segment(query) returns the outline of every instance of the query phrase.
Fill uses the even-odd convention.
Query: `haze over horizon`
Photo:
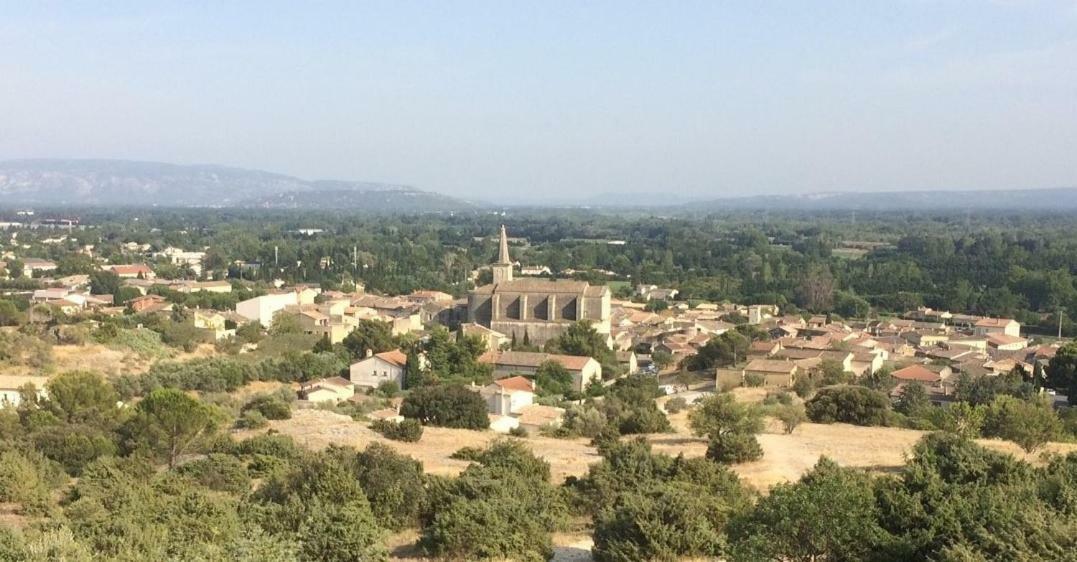
[[[305,178],[379,181],[475,199],[583,199],[608,193],[669,193],[685,199],[775,193],[941,189],[1004,189],[1077,186],[1077,3],[1072,0],[903,0],[896,2],[818,2],[799,4],[633,3],[323,3],[316,6],[268,2],[177,6],[154,2],[97,4],[58,3],[0,4],[0,158],[104,158],[214,164],[266,170]]]

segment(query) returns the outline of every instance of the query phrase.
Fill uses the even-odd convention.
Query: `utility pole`
[[[274,259],[275,267],[279,267],[279,250],[278,246],[274,245]]]
[[[1063,307],[1059,307],[1058,316],[1059,316],[1058,331],[1058,338],[1061,339],[1062,337],[1063,313],[1066,309]]]

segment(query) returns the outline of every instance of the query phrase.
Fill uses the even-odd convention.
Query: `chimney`
[[[365,353],[365,357],[368,358],[372,357],[373,356],[373,352],[372,349],[367,349]]]

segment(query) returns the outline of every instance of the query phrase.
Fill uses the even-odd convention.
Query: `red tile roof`
[[[407,355],[398,349],[384,352],[373,355],[385,361],[400,367],[405,367],[407,360]]]
[[[534,385],[531,380],[521,376],[513,376],[510,377],[494,381],[494,384],[498,385],[505,391],[519,391],[534,392]]]
[[[895,379],[907,381],[932,382],[937,382],[941,380],[941,376],[938,374],[921,365],[915,364],[893,372],[892,375]]]

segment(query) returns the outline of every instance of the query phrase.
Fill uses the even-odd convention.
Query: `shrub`
[[[983,427],[984,435],[991,437],[997,437],[1015,442],[1027,452],[1031,453],[1059,435],[1061,428],[1061,423],[1059,418],[1048,405],[1019,399],[1011,396],[998,396],[988,407]]]
[[[780,407],[776,412],[776,416],[782,423],[785,433],[790,434],[803,422],[807,420],[807,415],[803,406],[788,404]]]
[[[526,428],[519,426],[509,429],[511,430],[507,433],[511,436],[521,438],[525,438],[529,436],[529,434]]]
[[[268,425],[268,421],[263,414],[256,410],[249,410],[242,413],[235,423],[235,427],[239,429],[260,429],[265,427]]]
[[[283,420],[292,418],[291,406],[288,403],[276,396],[260,395],[253,398],[244,405],[241,412],[245,413],[249,411],[254,411],[260,413],[266,420]]]
[[[358,480],[369,502],[376,519],[384,526],[391,529],[400,529],[417,525],[421,506],[426,502],[425,478],[422,464],[410,457],[397,453],[389,446],[379,443],[372,443],[363,451],[357,454],[354,461]]]
[[[399,384],[394,380],[388,380],[390,381],[385,381],[379,384],[377,388],[377,393],[387,398],[393,398],[400,395],[401,391]]]
[[[217,453],[213,453],[204,458],[185,463],[175,469],[178,474],[188,477],[199,484],[213,490],[242,495],[250,491],[251,481],[244,464],[234,456]]]
[[[451,459],[466,461],[477,462],[482,454],[483,450],[482,448],[470,446],[465,446],[453,452],[450,456]]]
[[[754,461],[762,458],[763,454],[762,448],[753,434],[731,432],[718,435],[711,439],[706,452],[706,457],[717,462],[731,464]]]
[[[666,411],[669,413],[674,414],[684,410],[687,406],[687,402],[685,398],[681,397],[674,397],[668,400],[667,400],[664,406]]]
[[[748,387],[762,387],[765,383],[765,377],[757,373],[750,373],[745,375],[744,380],[744,385]]]
[[[847,423],[868,426],[880,426],[889,424],[890,400],[884,393],[859,386],[836,386],[822,389],[805,404],[808,418],[817,423]]]
[[[419,441],[423,433],[423,427],[418,421],[411,419],[407,419],[400,421],[395,421],[382,419],[378,419],[371,422],[370,428],[389,439],[406,442],[415,442]]]

